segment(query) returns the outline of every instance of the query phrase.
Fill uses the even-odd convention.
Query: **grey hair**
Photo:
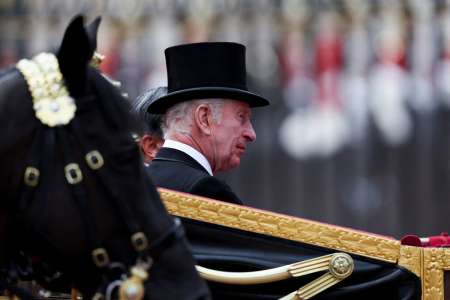
[[[165,115],[163,131],[166,139],[170,132],[175,132],[186,135],[190,135],[193,122],[193,115],[192,113],[196,107],[203,104],[207,104],[211,107],[212,115],[213,119],[217,122],[221,121],[222,107],[225,100],[221,99],[201,99],[195,100],[185,101],[177,104],[168,109]]]

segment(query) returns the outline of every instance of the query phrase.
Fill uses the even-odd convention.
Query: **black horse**
[[[122,285],[125,298],[136,299],[135,284],[143,281],[147,272],[149,277],[145,282],[146,299],[203,299],[209,297],[208,289],[195,270],[195,263],[179,223],[168,215],[154,186],[144,172],[139,151],[130,133],[136,124],[130,114],[126,101],[117,89],[90,64],[96,44],[97,22],[88,28],[84,28],[82,16],[78,16],[69,24],[56,56],[46,55],[35,60],[41,69],[51,72],[51,58],[56,57],[68,94],[60,93],[57,103],[38,98],[42,82],[33,81],[33,70],[29,71],[30,60],[0,73],[0,270],[0,279],[4,286],[12,284],[16,273],[30,274],[45,287],[66,290],[70,287],[76,287],[86,299],[117,294],[117,288],[125,278],[132,287],[128,290]],[[57,70],[51,75],[44,75],[48,89],[59,88],[51,85],[59,79]]]

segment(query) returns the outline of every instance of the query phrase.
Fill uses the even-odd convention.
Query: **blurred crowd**
[[[398,0],[393,1],[347,0],[322,1],[316,0],[100,0],[94,1],[79,0],[0,1],[0,67],[6,67],[21,59],[58,44],[64,28],[75,13],[83,12],[90,19],[98,15],[103,15],[99,38],[99,51],[107,57],[100,67],[110,76],[120,81],[131,99],[146,89],[166,84],[164,49],[175,44],[200,41],[236,41],[246,45],[248,78],[251,87],[271,100],[273,105],[269,109],[257,111],[254,117],[257,140],[243,160],[242,168],[225,177],[246,202],[254,206],[399,237],[404,234],[432,235],[448,230],[448,222],[437,217],[441,211],[450,211],[450,121],[450,1]]]

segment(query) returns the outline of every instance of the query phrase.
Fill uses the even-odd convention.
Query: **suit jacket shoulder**
[[[210,198],[227,202],[239,204],[244,204],[235,193],[231,189],[226,183],[212,176],[208,176],[200,179],[193,185],[190,193]]]
[[[161,148],[156,157],[150,164],[147,170],[154,183],[156,186],[197,195],[232,203],[242,204],[242,201],[235,195],[227,184],[220,180],[210,175],[200,164],[187,154],[178,150],[167,148]]]

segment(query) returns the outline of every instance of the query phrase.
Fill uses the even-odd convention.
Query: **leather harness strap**
[[[115,187],[113,183],[109,182],[108,177],[103,168],[94,171],[96,174],[115,205],[119,215],[125,224],[131,236],[137,236],[137,234],[142,232],[140,227],[135,220],[135,219],[128,203],[122,199],[119,200],[118,193],[114,191]],[[153,259],[157,259],[161,254],[162,251],[170,246],[174,242],[184,236],[184,231],[179,220],[175,219],[174,224],[167,231],[163,233],[146,247],[140,247],[137,245],[133,245],[138,253],[140,252],[149,251]],[[74,119],[69,126],[73,128],[72,132],[76,139],[77,145],[85,152],[89,150],[83,142],[83,140],[80,135],[81,130],[80,130],[79,125],[76,119]],[[145,243],[149,243],[147,240]]]
[[[63,128],[56,127],[57,140],[62,148],[63,161],[65,166],[65,174],[73,195],[75,204],[77,206],[80,215],[83,220],[83,225],[88,244],[92,251],[101,247],[97,234],[98,230],[88,202],[88,199],[86,191],[83,186],[81,173],[76,174],[79,167],[75,162],[74,158],[72,157],[70,148],[66,133],[62,132]],[[72,165],[74,169],[68,169],[67,166],[69,166]],[[67,179],[68,176],[73,179]],[[69,173],[74,172],[74,175]]]

